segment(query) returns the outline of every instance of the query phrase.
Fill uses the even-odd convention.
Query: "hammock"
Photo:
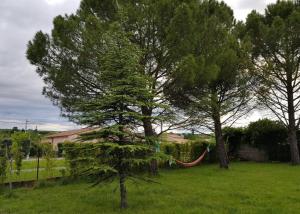
[[[188,163],[183,162],[175,159],[175,162],[180,165],[187,168],[190,167],[196,166],[197,165],[204,159],[205,155],[209,152],[209,148],[207,148],[199,158],[192,162]]]

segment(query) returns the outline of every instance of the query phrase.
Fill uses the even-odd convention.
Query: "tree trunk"
[[[293,165],[297,165],[300,164],[299,153],[299,151],[297,143],[296,129],[290,128],[289,127],[288,134],[288,143],[290,144],[291,158],[291,162]]]
[[[142,112],[143,116],[147,117],[142,120],[143,121],[143,125],[145,136],[146,137],[151,137],[155,136],[155,133],[152,126],[151,118],[150,118],[152,114],[152,111],[146,108],[142,107]]]
[[[123,174],[120,174],[120,200],[121,198],[120,204],[120,208],[123,209],[127,208],[128,204],[127,203],[127,193],[125,183],[126,178],[125,174],[121,173]]]
[[[216,111],[213,118],[214,120],[215,134],[217,151],[220,167],[221,168],[227,169],[229,168],[228,163],[229,165],[229,162],[225,146],[224,138],[223,137],[221,123],[220,119],[220,115],[218,111]]]
[[[288,117],[289,122],[288,129],[288,142],[290,145],[291,158],[291,162],[293,165],[297,165],[300,164],[300,160],[299,153],[297,138],[296,133],[296,127],[294,103],[293,89],[292,85],[292,81],[287,81],[291,83],[289,84],[288,85],[287,89],[288,95]]]
[[[156,136],[156,135],[153,129],[151,119],[150,117],[152,116],[152,109],[146,107],[142,107],[142,115],[147,117],[142,120],[143,122],[144,133],[146,138],[151,138],[148,140],[152,141],[151,137],[152,138]],[[158,175],[158,164],[156,160],[152,160],[150,164],[150,174],[154,176]]]

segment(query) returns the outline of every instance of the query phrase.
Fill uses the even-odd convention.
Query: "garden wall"
[[[269,160],[268,154],[264,151],[246,144],[242,145],[241,145],[238,151],[238,157],[240,160],[253,161],[260,162],[264,162]]]

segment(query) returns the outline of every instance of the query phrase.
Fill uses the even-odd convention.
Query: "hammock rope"
[[[198,165],[200,163],[201,163],[205,156],[209,151],[209,147],[206,148],[208,149],[204,149],[206,150],[202,153],[203,154],[199,156],[199,158],[192,162],[187,163],[185,162],[180,161],[175,159],[175,162],[180,165],[187,168],[190,167],[192,167]]]

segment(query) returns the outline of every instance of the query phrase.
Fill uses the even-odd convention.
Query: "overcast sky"
[[[69,14],[75,12],[79,5],[80,0],[0,0],[0,128],[10,128],[17,125],[20,128],[24,128],[26,118],[29,122],[28,128],[35,128],[36,126],[41,130],[68,130],[77,127],[66,119],[60,117],[60,112],[58,108],[52,105],[52,103],[41,95],[43,83],[35,72],[35,68],[29,64],[25,56],[27,42],[32,39],[35,33],[39,30],[46,32],[50,32],[53,18],[60,14]],[[244,20],[248,13],[253,9],[263,12],[265,7],[269,3],[275,2],[277,0],[225,0],[225,2],[233,8],[236,18],[240,20]],[[254,120],[262,116],[258,112],[253,112],[247,120]],[[240,122],[244,124],[246,120]]]

